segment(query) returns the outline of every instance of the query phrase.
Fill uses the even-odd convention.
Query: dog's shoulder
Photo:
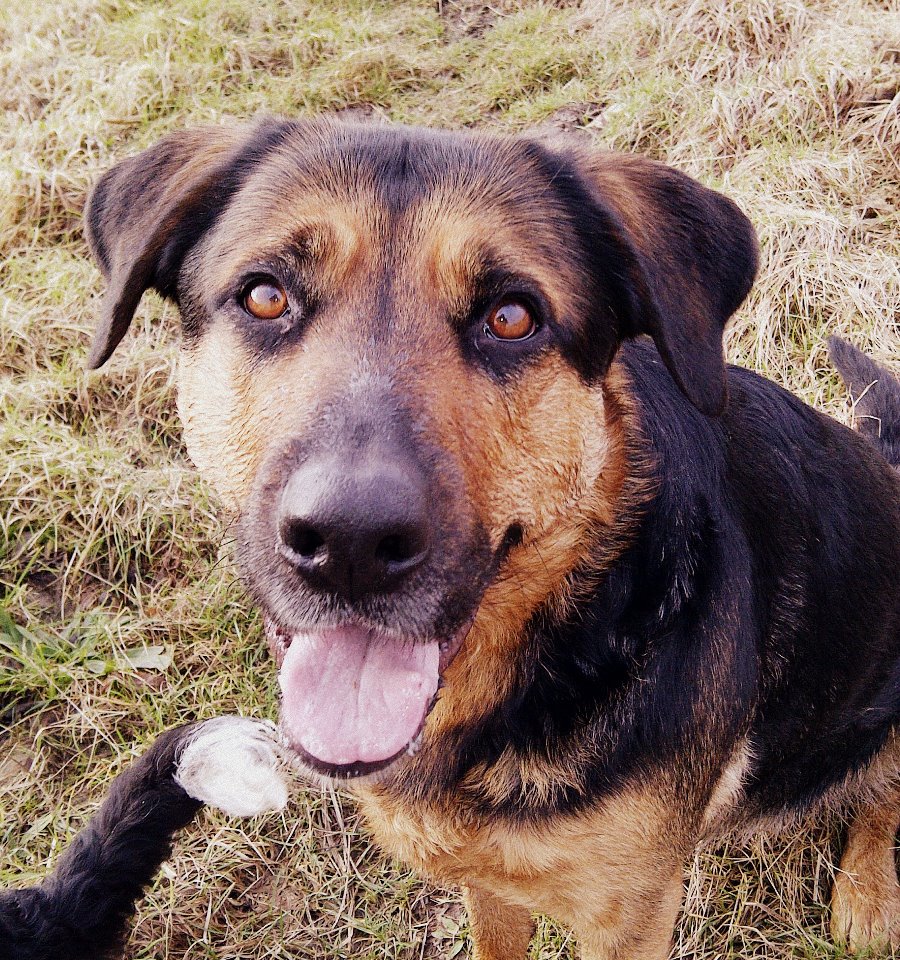
[[[815,409],[767,377],[738,366],[728,366],[728,407],[718,419],[705,416],[683,400],[652,343],[637,341],[624,345],[621,355],[638,409],[642,435],[663,486],[680,488],[674,495],[712,497],[727,490],[742,501],[761,498],[772,508],[779,500],[790,512],[816,514],[853,508],[845,496],[850,489],[872,498],[900,523],[898,500],[900,481],[874,445],[861,435]]]
[[[667,598],[675,630],[661,615],[643,620],[645,628],[680,640],[659,646],[677,660],[690,657],[700,638],[710,638],[694,669],[711,655],[729,661],[730,696],[749,719],[756,761],[747,785],[749,805],[769,810],[808,802],[870,757],[883,740],[900,701],[900,683],[892,673],[900,613],[895,574],[900,567],[900,480],[873,444],[763,377],[738,367],[729,368],[729,408],[718,418],[707,418],[683,403],[651,347],[635,343],[622,354],[640,413],[641,429],[655,467],[657,491],[625,570],[630,571],[633,597]],[[863,723],[854,712],[853,695],[873,704]],[[737,681],[744,676],[754,697],[742,695]],[[651,592],[654,584],[668,585],[665,594]]]

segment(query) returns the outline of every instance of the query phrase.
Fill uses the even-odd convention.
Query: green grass
[[[154,734],[182,719],[230,711],[272,716],[275,709],[274,675],[262,645],[259,622],[235,581],[228,518],[187,462],[174,407],[173,370],[177,321],[173,309],[148,295],[124,347],[102,373],[87,375],[82,366],[102,284],[85,248],[79,221],[88,185],[109,165],[178,126],[263,113],[345,112],[387,121],[509,129],[564,127],[602,147],[642,152],[674,164],[738,200],[760,230],[763,260],[758,285],[730,329],[728,352],[844,420],[851,411],[823,352],[826,333],[842,333],[881,359],[897,361],[900,306],[900,11],[892,0],[586,0],[582,3],[318,0],[43,0],[32,4],[0,2],[0,343],[0,886],[33,883],[94,809],[109,781]],[[242,823],[208,812],[188,833],[140,910],[129,956],[163,958],[409,958],[466,955],[466,925],[456,894],[435,889],[381,858],[358,829],[351,802],[327,792],[305,791],[280,815]],[[689,870],[685,913],[676,935],[676,954],[687,957],[834,957],[825,908],[839,830],[836,824],[701,853]],[[534,957],[569,957],[573,948],[566,932],[542,921]]]

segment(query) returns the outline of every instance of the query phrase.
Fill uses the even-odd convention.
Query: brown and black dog
[[[584,958],[664,958],[681,900],[683,866],[698,844],[739,826],[780,823],[819,804],[850,804],[855,815],[835,903],[835,933],[856,945],[900,934],[900,898],[892,860],[900,763],[893,733],[900,713],[900,478],[874,444],[814,411],[769,381],[723,364],[722,329],[751,287],[757,263],[754,229],[733,203],[674,170],[650,161],[516,138],[271,120],[248,129],[211,128],[177,134],[108,172],[93,191],[87,216],[89,240],[110,286],[89,363],[102,365],[122,338],[145,289],[174,299],[184,320],[178,401],[191,458],[240,518],[238,557],[280,668],[283,733],[309,772],[354,788],[380,845],[438,880],[464,885],[479,960],[524,959],[537,910],[574,927]]]

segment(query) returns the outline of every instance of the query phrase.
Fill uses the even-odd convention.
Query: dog
[[[178,306],[183,324],[177,402],[191,459],[238,518],[237,559],[280,672],[283,736],[310,776],[353,789],[380,847],[439,882],[462,885],[478,960],[524,959],[539,911],[573,928],[585,960],[666,958],[682,897],[683,866],[697,846],[735,829],[777,826],[823,806],[846,808],[854,817],[834,898],[834,934],[855,948],[900,936],[900,901],[891,850],[898,820],[900,681],[900,480],[896,447],[876,444],[810,408],[777,385],[723,361],[722,329],[751,289],[758,261],[754,228],[734,203],[678,171],[649,160],[532,138],[269,119],[254,126],[181,131],[108,171],[93,189],[86,215],[88,241],[108,284],[88,365],[100,367],[120,342],[145,291],[152,288]],[[898,383],[850,353],[892,400],[885,432],[897,434]]]
[[[134,905],[170,853],[174,834],[191,822],[205,803],[236,816],[249,816],[284,807],[288,791],[279,764],[280,749],[271,724],[228,715],[176,727],[160,735],[143,755],[114,780],[103,805],[60,858],[52,874],[38,887],[0,892],[0,960],[101,960],[120,955]]]

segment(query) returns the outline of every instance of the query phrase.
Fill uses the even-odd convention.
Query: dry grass
[[[80,0],[26,4],[2,0],[0,10],[0,275],[0,885],[33,882],[93,808],[110,778],[153,733],[184,718],[233,711],[272,714],[275,696],[256,617],[242,598],[229,557],[228,521],[187,464],[172,400],[173,310],[148,296],[132,335],[106,372],[88,377],[81,369],[100,285],[80,234],[80,215],[88,183],[109,164],[178,126],[230,116],[348,110],[398,121],[517,129],[553,123],[607,146],[666,159],[737,199],[761,231],[763,265],[758,286],[731,329],[729,353],[846,420],[850,410],[824,357],[824,335],[839,331],[879,357],[896,360],[900,306],[900,9],[893,0],[589,0],[582,3],[318,0]],[[466,930],[455,894],[437,891],[381,859],[357,831],[352,806],[333,795],[308,792],[283,815],[243,824],[204,814],[144,904],[130,947],[134,958],[450,957],[466,949]],[[692,866],[676,951],[685,957],[837,957],[827,938],[825,909],[836,841],[833,827],[773,841],[703,853]],[[543,923],[534,957],[569,957],[572,948],[564,932]]]

